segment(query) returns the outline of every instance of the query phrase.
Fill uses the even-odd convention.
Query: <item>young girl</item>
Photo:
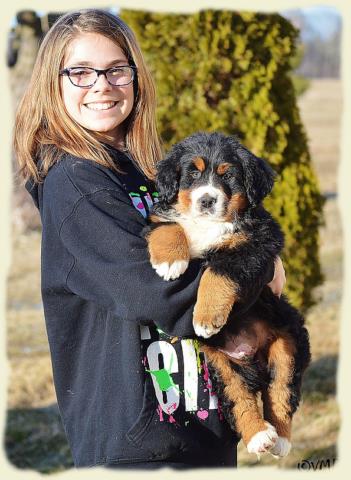
[[[237,438],[223,418],[220,403],[213,389],[203,353],[198,350],[192,325],[192,313],[202,269],[201,261],[192,261],[184,275],[172,282],[163,281],[151,267],[145,242],[141,235],[150,207],[158,199],[153,182],[156,163],[163,154],[156,129],[154,85],[133,33],[121,19],[103,11],[86,10],[66,14],[57,21],[43,40],[38,54],[31,81],[18,110],[14,135],[15,150],[26,185],[40,211],[42,223],[42,296],[59,410],[76,467],[103,465],[133,468],[235,466]],[[284,281],[284,271],[278,258],[271,288],[279,295]]]

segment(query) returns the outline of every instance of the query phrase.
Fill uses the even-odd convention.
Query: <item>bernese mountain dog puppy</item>
[[[147,241],[151,264],[158,274],[167,281],[177,278],[186,270],[191,258],[204,258],[204,268],[193,313],[193,324],[196,335],[201,338],[200,345],[206,357],[217,394],[221,400],[225,417],[235,431],[240,434],[249,452],[258,454],[268,452],[277,457],[289,454],[292,416],[299,405],[302,375],[310,361],[309,337],[301,313],[290,304],[285,296],[277,297],[267,285],[273,277],[275,258],[282,252],[284,240],[280,226],[263,207],[262,200],[271,191],[274,181],[274,172],[264,160],[255,156],[234,137],[218,133],[198,132],[173,146],[166,157],[158,163],[156,181],[160,199],[154,206],[144,233]],[[263,415],[258,403],[258,392],[262,399]]]

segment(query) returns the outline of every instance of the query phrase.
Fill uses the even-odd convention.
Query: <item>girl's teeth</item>
[[[109,102],[107,103],[94,103],[86,104],[85,106],[90,109],[95,110],[106,110],[115,106],[117,102]]]

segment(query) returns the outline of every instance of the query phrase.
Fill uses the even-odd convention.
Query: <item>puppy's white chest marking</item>
[[[211,248],[230,238],[233,234],[233,224],[229,222],[220,222],[216,223],[215,221],[204,218],[200,218],[196,219],[192,218],[185,218],[177,219],[177,221],[183,228],[188,240],[191,258],[198,258]]]

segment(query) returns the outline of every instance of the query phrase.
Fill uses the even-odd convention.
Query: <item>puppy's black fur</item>
[[[191,249],[192,235],[187,229],[195,214],[197,222],[218,217],[219,224],[224,221],[233,225],[230,238],[219,235],[218,240],[193,250],[197,256],[204,258],[206,267],[215,280],[214,288],[218,279],[228,280],[235,290],[235,298],[224,318],[213,317],[200,313],[205,311],[200,304],[209,305],[205,292],[199,288],[197,307],[194,312],[194,330],[204,332],[208,338],[201,339],[203,348],[207,356],[217,392],[222,400],[224,413],[233,428],[237,430],[248,444],[253,435],[263,429],[256,413],[245,417],[245,407],[240,405],[242,396],[248,395],[251,400],[260,391],[264,402],[266,398],[265,419],[274,425],[280,437],[290,438],[290,421],[299,404],[302,375],[310,360],[309,340],[303,317],[288,301],[283,294],[279,299],[266,284],[273,278],[275,258],[282,253],[284,238],[280,226],[264,208],[261,202],[272,189],[275,175],[268,163],[254,155],[235,138],[218,133],[207,134],[199,132],[173,146],[166,158],[158,164],[156,182],[161,201],[154,206],[150,225],[145,233],[152,256],[152,242],[157,242],[157,229],[177,224],[183,228],[190,252],[188,256],[185,245],[182,259],[195,256]],[[219,353],[225,346],[226,339],[239,337],[243,331],[249,332],[255,344],[252,354],[241,358],[229,358],[227,353]],[[262,446],[263,450],[275,449],[273,440],[272,445]],[[242,393],[238,396],[236,391],[243,384]],[[229,368],[232,373],[233,381],[227,375]],[[196,192],[205,192],[197,199]],[[285,455],[277,448],[277,455]],[[221,209],[215,210],[221,201]],[[278,398],[284,398],[281,406]]]

